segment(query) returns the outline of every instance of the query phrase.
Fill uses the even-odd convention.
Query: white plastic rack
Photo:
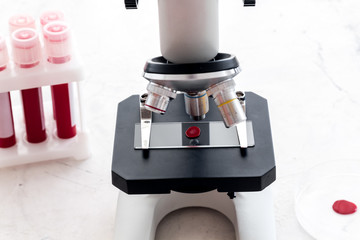
[[[47,62],[44,55],[38,66],[28,69],[21,69],[12,62],[10,62],[6,69],[0,72],[0,93],[5,92],[9,92],[12,94],[20,90],[54,85],[73,82],[76,86],[77,91],[76,98],[77,134],[76,136],[70,139],[61,139],[57,137],[55,120],[53,118],[51,99],[44,99],[44,111],[47,133],[47,138],[44,142],[38,143],[30,143],[26,140],[26,136],[23,112],[21,104],[13,104],[14,125],[17,143],[13,146],[9,148],[0,148],[0,168],[43,161],[49,160],[68,159],[82,160],[90,157],[89,138],[84,125],[81,100],[82,98],[81,89],[81,81],[84,80],[84,71],[81,61],[76,53],[73,53],[71,61],[61,64],[52,64]],[[13,95],[11,100],[16,100]]]

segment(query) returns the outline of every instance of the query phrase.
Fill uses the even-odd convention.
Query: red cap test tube
[[[0,148],[7,148],[12,146],[16,144],[16,140],[14,126],[12,110],[10,94],[9,92],[2,92],[0,95]],[[3,70],[5,70],[8,63],[8,54],[5,39],[4,37],[0,36],[0,75]]]
[[[43,27],[47,24],[54,21],[64,21],[64,14],[60,11],[45,11],[40,17],[40,22],[42,27]]]
[[[38,143],[43,142],[47,138],[45,126],[42,93],[41,88],[34,88],[21,91],[27,138],[28,142],[33,143]],[[41,49],[38,34],[33,28],[20,28],[12,33],[11,37],[13,49],[13,57],[15,64],[22,68],[29,70],[39,64],[41,57]]]
[[[74,102],[74,94],[73,83],[66,83],[52,86],[52,91],[54,115],[56,118],[57,134],[59,138],[66,139],[76,136],[77,132],[76,128]],[[70,28],[65,22],[59,21],[53,21],[45,25],[43,29],[45,49],[48,62],[55,64],[63,64],[69,62],[71,59],[71,45]]]
[[[45,25],[43,29],[45,49],[46,51],[47,59],[50,63],[59,64],[68,62],[71,58],[71,48],[70,29],[68,25],[64,22],[58,21],[54,21],[56,22],[51,22]]]
[[[18,14],[20,15],[15,15],[11,17],[10,16],[9,23],[10,33],[12,33],[15,31],[20,28],[31,28],[35,29],[35,20],[32,16],[24,14]]]
[[[64,16],[63,12],[55,10],[56,11],[47,11],[43,13],[42,14],[40,17],[40,21],[42,32],[43,30],[45,25],[49,23],[49,22],[58,21],[64,21]],[[54,100],[53,88],[51,88],[51,92],[53,104],[53,115],[55,121],[56,119],[56,114]]]
[[[20,28],[12,33],[13,55],[15,63],[22,68],[31,68],[39,64],[41,57],[41,48],[38,35],[34,29],[28,28]]]

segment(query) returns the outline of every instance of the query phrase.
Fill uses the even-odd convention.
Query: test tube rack
[[[72,54],[72,60],[63,64],[52,64],[47,61],[44,55],[38,66],[28,69],[22,69],[16,66],[11,60],[6,69],[0,72],[0,93],[5,92],[13,92],[26,89],[49,86],[66,83],[74,83],[77,89],[75,98],[77,123],[77,135],[69,139],[61,139],[56,136],[56,125],[53,117],[51,101],[44,100],[44,111],[47,133],[47,139],[43,142],[34,144],[30,143],[26,140],[25,126],[23,117],[22,106],[15,105],[13,100],[13,107],[14,124],[17,143],[13,146],[9,148],[0,148],[0,168],[51,160],[68,159],[83,160],[90,157],[89,138],[84,124],[82,106],[82,95],[81,86],[85,76],[82,62],[75,50]]]

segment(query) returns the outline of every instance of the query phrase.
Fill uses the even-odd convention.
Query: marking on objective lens
[[[221,107],[235,100],[237,100],[237,98],[236,98],[229,100],[217,106],[220,107]]]
[[[202,94],[204,95],[198,96],[191,96],[187,94],[185,94],[186,97],[191,98],[200,98],[205,96],[206,95],[208,94],[206,93]]]
[[[146,106],[150,108],[154,109],[163,113],[165,113],[165,111],[157,108],[150,105],[145,104],[145,106]]]

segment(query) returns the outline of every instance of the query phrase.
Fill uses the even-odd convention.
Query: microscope
[[[150,59],[145,64],[143,76],[148,81],[147,92],[141,95],[133,95],[119,103],[117,117],[112,166],[112,182],[119,190],[115,229],[115,240],[154,240],[157,225],[169,212],[188,207],[204,207],[216,210],[227,216],[234,226],[237,240],[276,240],[271,185],[276,179],[275,163],[267,101],[256,93],[236,91],[234,78],[240,71],[238,60],[233,54],[219,53],[218,0],[158,0],[161,56]],[[126,9],[137,9],[138,0],[125,0]],[[255,0],[244,0],[244,6],[255,6]]]

